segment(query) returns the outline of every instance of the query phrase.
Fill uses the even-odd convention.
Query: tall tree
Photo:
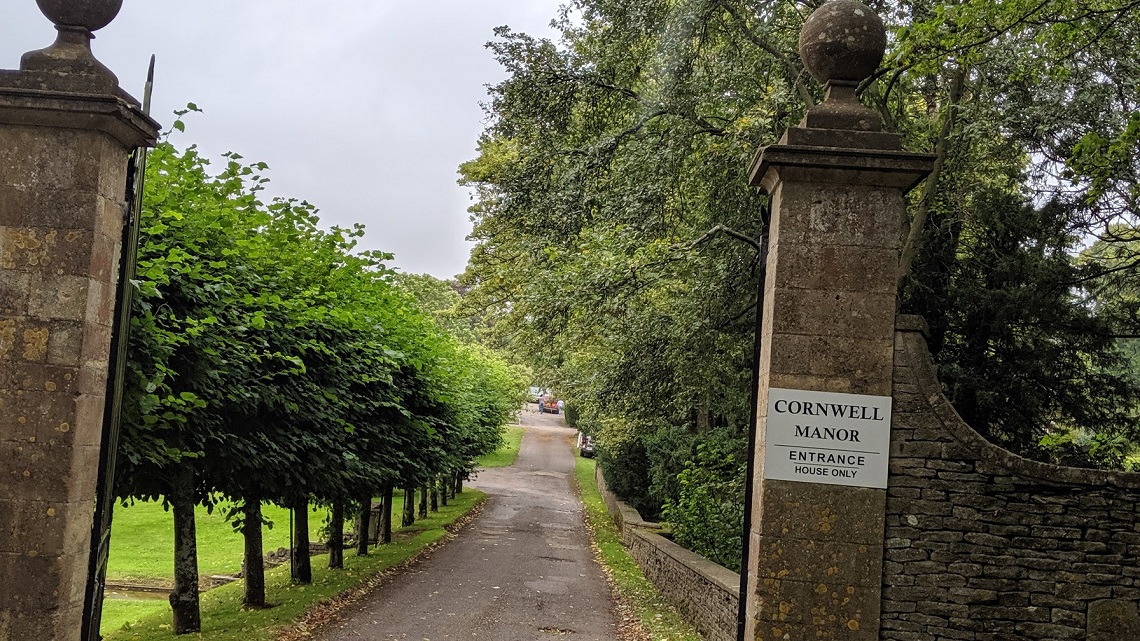
[[[766,199],[747,187],[751,152],[778,139],[821,94],[795,55],[799,28],[812,8],[786,1],[748,3],[737,0],[584,0],[562,15],[557,42],[501,29],[490,46],[508,77],[493,87],[478,157],[460,166],[461,179],[475,189],[473,248],[460,309],[490,325],[492,342],[510,349],[580,412],[579,427],[599,437],[599,458],[613,484],[648,513],[682,501],[678,474],[691,469],[690,482],[729,485],[697,455],[727,439],[742,443],[748,421],[756,285],[766,226]],[[1025,455],[1051,457],[1039,443],[1062,425],[1130,435],[1137,391],[1116,374],[1105,320],[1082,291],[1130,264],[1129,257],[1074,266],[1070,258],[1091,238],[1117,243],[1135,228],[1137,109],[1137,63],[1137,4],[1123,0],[1076,4],[1062,0],[996,3],[972,0],[951,5],[921,1],[872,3],[892,32],[883,67],[858,90],[908,148],[936,153],[937,169],[916,192],[899,233],[902,255],[898,270],[902,310],[924,314],[933,329],[930,342],[953,400],[987,436]]]

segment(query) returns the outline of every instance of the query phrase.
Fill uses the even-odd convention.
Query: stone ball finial
[[[831,0],[814,11],[802,27],[799,43],[800,55],[806,68],[821,82],[835,81],[857,83],[867,78],[876,70],[884,55],[886,46],[886,32],[883,22],[876,13],[865,5],[855,0]]]
[[[80,27],[92,32],[107,26],[118,14],[121,8],[123,0],[36,0],[41,12],[59,27]]]

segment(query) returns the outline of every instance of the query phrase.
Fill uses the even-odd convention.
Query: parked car
[[[577,442],[577,448],[580,456],[587,458],[592,458],[594,455],[594,441],[592,436],[579,432]]]
[[[537,403],[539,399],[543,392],[542,388],[537,386],[533,386],[528,388],[528,402]]]

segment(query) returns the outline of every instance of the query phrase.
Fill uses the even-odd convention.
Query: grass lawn
[[[127,507],[116,505],[107,575],[109,581],[162,586],[171,586],[173,575],[173,516],[158,502],[137,502]],[[200,577],[236,573],[241,570],[244,540],[224,518],[224,505],[216,507],[210,514],[203,506],[196,509],[199,568]],[[108,598],[104,600],[102,630],[115,630],[127,624],[167,611],[168,606],[165,593],[137,598]],[[289,511],[267,503],[262,509],[264,516],[275,525],[263,528],[263,545],[266,553],[289,547]],[[322,508],[309,512],[310,540],[318,541],[327,518],[327,509]],[[403,503],[403,494],[397,490],[393,502],[397,523]]]
[[[472,489],[466,489],[445,507],[409,527],[396,529],[393,544],[374,547],[368,557],[358,557],[351,551],[345,551],[345,570],[328,570],[326,555],[313,557],[313,585],[299,586],[290,584],[288,564],[266,571],[267,599],[274,607],[262,610],[242,610],[241,605],[243,586],[239,581],[208,591],[202,595],[203,633],[181,637],[188,640],[205,639],[212,641],[272,641],[281,632],[290,626],[312,606],[358,586],[376,573],[397,565],[446,535],[444,526],[454,522],[483,500],[484,494]],[[165,602],[106,600],[103,630],[106,641],[171,641],[171,615]],[[240,538],[238,538],[239,552],[237,556],[240,565]]]
[[[617,592],[629,602],[638,618],[649,633],[649,637],[655,641],[701,641],[699,634],[668,605],[660,593],[645,577],[640,568],[622,545],[620,535],[615,526],[598,491],[595,479],[596,460],[576,456],[575,472],[581,493],[581,497],[604,564],[610,571]]]
[[[103,634],[120,629],[125,625],[144,620],[150,617],[166,614],[166,617],[169,621],[169,605],[165,594],[155,594],[155,598],[129,599],[108,598],[104,599],[101,627]]]
[[[485,468],[511,466],[517,458],[525,429],[520,426],[506,426],[503,445],[496,451],[477,459],[477,466]]]
[[[381,548],[382,554],[362,559],[346,553],[346,572],[327,577],[327,556],[313,557],[314,586],[302,588],[288,585],[289,570],[287,565],[267,571],[267,588],[280,587],[287,596],[286,605],[265,611],[274,613],[272,621],[284,621],[278,615],[284,612],[290,621],[297,615],[296,608],[285,606],[296,603],[302,608],[361,582],[367,576],[397,563],[443,535],[442,525],[450,523],[467,511],[482,494],[474,490],[466,490],[460,495],[458,505],[451,501],[437,513],[409,528],[397,528],[394,545]],[[173,574],[173,515],[158,502],[136,502],[128,506],[117,505],[115,509],[107,576],[109,581],[161,586],[171,586]],[[104,600],[102,627],[104,634],[119,631],[107,639],[140,640],[169,637],[170,615],[166,594],[155,594],[136,598],[108,598]],[[241,572],[244,540],[224,518],[226,504],[209,511],[203,507],[196,508],[199,574],[203,577]],[[289,510],[267,504],[262,507],[263,515],[274,524],[263,531],[265,553],[289,547]],[[516,460],[524,431],[521,426],[507,426],[501,449],[478,460],[479,467],[500,467],[510,465]],[[203,616],[205,621],[207,605],[231,593],[240,604],[242,584],[236,583],[203,594]],[[321,508],[309,513],[310,538],[315,542],[319,540],[327,519],[327,509]],[[394,521],[398,524],[403,505],[403,491],[396,490],[393,502]],[[245,641],[262,638],[243,634],[231,637]],[[241,617],[265,623],[256,612]],[[206,638],[228,639],[211,633]],[[131,629],[132,634],[125,636],[124,626]],[[228,630],[233,626],[227,622],[221,629]]]
[[[161,502],[137,502],[127,507],[115,506],[107,575],[109,580],[169,585],[173,576],[173,514],[163,509]],[[196,509],[199,572],[201,576],[238,573],[242,568],[243,539],[224,518],[224,506],[219,506],[210,513],[203,506]],[[266,503],[263,507],[263,515],[274,523],[263,530],[264,548],[267,553],[289,545],[289,511]],[[316,542],[328,516],[324,508],[309,514],[310,538]]]

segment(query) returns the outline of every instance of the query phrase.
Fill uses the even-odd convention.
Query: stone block
[[[94,324],[109,328],[114,324],[114,311],[117,292],[117,288],[112,284],[96,280],[90,280],[87,290],[86,310],[85,319],[90,324]],[[105,361],[107,357],[105,356],[100,359]]]
[[[845,245],[803,244],[782,240],[769,249],[769,261],[774,261],[782,268],[774,272],[773,284],[776,288],[860,292],[870,291],[875,293],[895,295],[894,281],[898,262],[897,251],[893,249]]]
[[[1086,630],[1077,627],[1039,622],[1026,622],[1017,624],[1016,630],[1034,639],[1079,640],[1086,640]]]
[[[110,148],[104,135],[80,129],[58,129],[7,125],[0,132],[0,176],[9,184],[22,186],[36,193],[40,191],[54,191],[63,188],[94,193],[105,191],[109,187],[104,182]],[[105,177],[107,181],[115,180],[115,175]],[[37,162],[29,162],[28,158],[35,158]],[[124,177],[125,173],[111,172]],[[120,150],[116,156],[124,158]],[[121,172],[125,172],[125,158]]]
[[[775,334],[771,339],[769,366],[771,372],[784,376],[805,376],[850,381],[849,388],[855,393],[885,396],[890,396],[889,372],[891,368],[892,350],[889,342],[830,336],[790,334]]]
[[[773,294],[775,298],[771,320],[772,334],[790,334],[841,337],[884,342],[889,344],[892,340],[895,296],[891,294],[841,292],[777,288]]]
[[[784,580],[832,585],[841,583],[845,585],[871,587],[880,585],[882,580],[881,564],[882,556],[881,549],[863,544],[769,536],[761,536],[759,543],[759,577],[776,578]]]
[[[104,360],[93,365],[89,364],[79,369],[77,374],[78,382],[75,390],[84,394],[95,394],[106,393],[108,382],[108,377],[107,362]]]
[[[47,351],[50,328],[48,324],[29,320],[17,325],[19,333],[17,340],[17,345],[23,345],[18,354],[18,358],[28,362],[39,363],[45,359]]]
[[[1059,583],[1054,591],[1054,595],[1060,599],[1076,601],[1094,601],[1108,599],[1112,597],[1112,590],[1111,586],[1087,585],[1079,583]]]
[[[60,431],[73,431],[74,445],[79,446],[97,446],[101,443],[103,420],[105,405],[105,398],[101,393],[81,394],[74,398],[74,418],[71,424],[57,426]]]
[[[785,481],[765,480],[762,486],[762,513],[758,532],[764,536],[771,536],[864,544],[882,551],[884,524],[881,516],[874,519],[863,518],[868,514],[883,515],[886,508],[886,491],[879,489],[816,484]]]
[[[109,359],[112,329],[110,325],[99,324],[89,321],[84,324],[84,330],[80,364],[84,366],[106,363]]]
[[[26,272],[4,269],[0,268],[0,318],[22,316],[28,314],[28,308],[31,277]]]
[[[0,226],[21,227],[43,227],[51,229],[80,229],[94,232],[97,221],[92,213],[101,197],[94,192],[74,189],[54,189],[32,190],[25,186],[0,183]]]
[[[15,363],[0,374],[0,383],[10,392],[36,405],[26,406],[22,401],[15,404],[14,410],[27,412],[13,415],[17,420],[22,417],[34,428],[38,428],[40,421],[69,415],[67,398],[76,391],[77,384],[76,369],[36,363]],[[62,398],[64,403],[58,402]]]
[[[110,284],[117,283],[120,259],[121,235],[111,236],[101,233],[95,235],[92,241],[90,256],[87,267],[88,272],[93,280]]]
[[[780,374],[774,373],[769,376],[770,387],[844,393],[858,393],[854,387],[855,382],[848,377],[834,376],[823,376],[796,374]]]
[[[83,276],[67,275],[39,272],[32,284],[31,301],[29,308],[30,315],[46,321],[51,320],[84,321],[88,305],[88,292],[90,281]]]
[[[770,235],[775,245],[784,242],[832,246],[853,246],[897,250],[900,223],[904,210],[902,196],[898,190],[854,185],[822,185],[800,182],[784,182],[772,193],[773,213]]]
[[[47,228],[0,226],[0,267],[7,270],[36,271],[48,267],[55,252],[60,235],[58,230]]]
[[[0,476],[0,495],[15,497],[29,501],[52,502],[66,501],[70,483],[68,476],[60,474],[60,469],[67,469],[66,465],[60,462],[70,460],[70,449],[67,445],[32,442],[0,441],[0,460],[6,461],[3,476]]]
[[[44,587],[58,579],[58,570],[53,559],[46,557],[28,557],[25,553],[0,552],[0,576],[9,577],[19,577],[19,581],[16,585],[8,584],[0,593],[0,612],[9,612],[22,611],[27,612],[42,611],[41,602],[46,601],[50,603],[56,601],[53,591],[45,591]],[[39,639],[44,638],[38,634],[27,636],[0,637],[7,640],[16,641]]]
[[[0,362],[14,360],[17,353],[16,347],[17,327],[18,318],[4,317],[0,317]]]
[[[15,534],[21,526],[20,511],[24,502],[11,500],[7,495],[0,499],[0,554],[9,553],[16,553],[19,546]]]
[[[880,596],[878,587],[861,587],[848,585],[841,582],[813,583],[773,579],[761,579],[758,583],[758,623],[779,626],[789,630],[814,630],[813,636],[794,636],[790,638],[828,638],[827,633],[838,635],[830,638],[845,639],[857,638],[870,640],[877,639]],[[852,633],[860,633],[855,636],[838,636]]]
[[[93,231],[78,229],[26,226],[22,227],[6,226],[0,237],[0,267],[12,270],[33,271],[57,275],[72,275],[87,276],[89,259],[93,237]]]
[[[93,490],[97,482],[99,470],[100,451],[98,445],[78,445],[70,449],[71,457],[69,461],[70,469],[68,491],[63,500],[74,503],[81,503],[86,502],[88,506],[87,515],[93,514]],[[88,527],[85,531],[89,533],[91,523],[88,518],[86,525]]]
[[[49,332],[46,357],[46,364],[73,367],[78,367],[82,361],[83,330],[84,324],[79,321],[54,321],[49,324]]]
[[[66,503],[37,501],[11,500],[0,506],[0,552],[36,557],[49,550],[64,549],[65,531],[63,520],[68,516]]]
[[[71,397],[66,394],[60,395],[42,388],[38,389],[16,389],[14,385],[0,391],[0,407],[3,411],[0,415],[0,441],[11,441],[47,444],[56,440],[69,440],[64,433],[55,433],[55,429],[62,424],[72,421],[74,409],[71,405]],[[5,377],[12,381],[20,378],[21,370],[10,369]]]

